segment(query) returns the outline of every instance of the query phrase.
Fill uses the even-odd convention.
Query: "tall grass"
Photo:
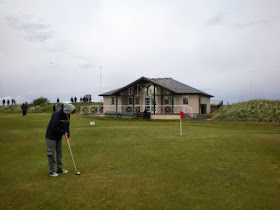
[[[220,108],[218,112],[214,118],[216,120],[237,121],[246,121],[267,122],[280,122],[280,100],[251,100],[247,102],[242,102],[230,105],[227,105]]]

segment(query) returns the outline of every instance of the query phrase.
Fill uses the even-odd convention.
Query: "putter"
[[[72,152],[70,145],[69,139],[68,136],[65,136],[67,142],[69,147],[70,152],[74,166],[75,170],[75,175],[80,175],[80,172],[78,172],[76,166]]]

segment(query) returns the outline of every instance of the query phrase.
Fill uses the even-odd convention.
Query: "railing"
[[[155,109],[156,107],[155,114],[179,114],[180,112],[181,111],[185,113],[191,117],[193,117],[193,109],[190,107],[186,105],[174,105],[172,111],[172,105],[157,105],[156,104]],[[108,111],[116,111],[116,105],[105,105],[107,106],[99,105],[92,105],[88,106],[81,106],[80,111],[81,114],[89,114],[102,115],[102,114],[107,112]],[[131,105],[118,105],[117,107],[117,111],[120,112],[144,112],[146,108],[152,115],[154,112],[154,107],[153,105],[149,106],[145,105],[135,105],[133,111],[133,106]]]
[[[81,106],[80,109],[80,113],[83,114],[95,114],[100,115],[98,114],[103,114],[103,105],[91,105],[87,106]]]

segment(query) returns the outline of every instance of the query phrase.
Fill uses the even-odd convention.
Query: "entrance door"
[[[201,114],[206,114],[207,112],[207,104],[201,104]]]
[[[149,112],[154,112],[154,98],[152,97],[145,97],[145,109]]]

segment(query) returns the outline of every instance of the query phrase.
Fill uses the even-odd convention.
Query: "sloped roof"
[[[212,97],[214,96],[210,95],[209,94],[189,86],[171,78],[151,78],[141,77],[141,78],[121,88],[104,93],[99,95],[100,96],[110,96],[119,94],[119,93],[133,85],[138,83],[139,82],[144,81],[157,85],[170,91],[175,94],[198,94]]]

